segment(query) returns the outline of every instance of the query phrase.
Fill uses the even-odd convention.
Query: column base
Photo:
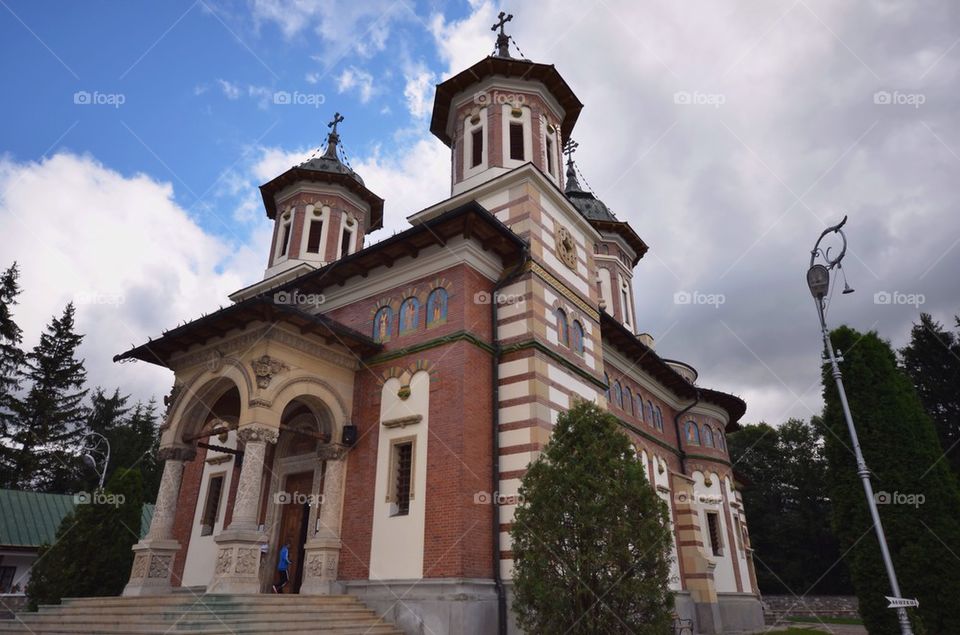
[[[122,594],[124,596],[164,595],[172,593],[171,577],[175,557],[181,548],[176,540],[144,540],[133,546],[134,558],[130,578]]]
[[[299,593],[305,595],[333,595],[342,593],[342,586],[337,581],[338,564],[342,541],[335,538],[316,538],[304,544],[304,554],[305,566]]]
[[[266,537],[258,531],[228,529],[214,538],[218,548],[213,578],[207,589],[207,593],[224,594],[257,594],[261,591],[260,575],[261,545],[267,542]]]

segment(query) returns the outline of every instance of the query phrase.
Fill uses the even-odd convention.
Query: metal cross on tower
[[[334,116],[332,121],[328,123],[328,127],[332,129],[330,134],[337,135],[337,126],[340,122],[344,121],[344,117],[340,115],[337,111]]]
[[[492,32],[499,30],[496,43],[497,51],[497,55],[501,57],[510,57],[509,50],[509,43],[510,37],[505,34],[504,28],[505,24],[513,19],[513,15],[500,11],[498,18],[498,22],[491,27]]]
[[[572,156],[578,147],[580,145],[570,137],[566,142],[563,147],[563,152],[567,157],[567,163],[568,165],[572,164]]]

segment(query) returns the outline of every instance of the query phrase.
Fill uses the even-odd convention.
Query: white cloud
[[[408,110],[414,118],[421,119],[431,112],[434,87],[435,75],[421,63],[408,68],[404,72],[405,85],[404,92]]]
[[[230,100],[236,100],[240,97],[241,91],[240,87],[233,83],[223,79],[216,79],[225,97]]]
[[[350,66],[341,72],[337,79],[337,87],[338,93],[343,93],[355,90],[362,104],[368,103],[372,97],[377,91],[374,85],[374,78],[370,73],[354,66]]]
[[[227,303],[226,295],[260,277],[269,234],[259,230],[253,237],[237,236],[226,239],[209,235],[173,200],[173,187],[144,175],[125,176],[106,167],[89,156],[61,153],[40,162],[17,163],[7,158],[0,160],[0,230],[4,240],[4,268],[16,259],[20,266],[23,292],[14,317],[25,331],[25,347],[35,345],[44,326],[72,300],[77,304],[77,330],[85,335],[80,354],[85,358],[89,385],[117,386],[139,398],[163,395],[172,381],[172,373],[149,364],[116,365],[111,357],[172,327]]]

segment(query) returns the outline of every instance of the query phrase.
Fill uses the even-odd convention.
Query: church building
[[[746,409],[741,398],[700,385],[693,365],[660,356],[643,328],[644,314],[656,310],[634,289],[633,272],[649,249],[637,229],[616,216],[578,177],[571,138],[583,105],[555,67],[512,56],[502,14],[496,52],[436,86],[430,131],[450,149],[450,197],[422,210],[392,210],[341,157],[342,116],[333,117],[325,149],[259,187],[273,235],[263,279],[232,293],[228,307],[191,321],[114,358],[158,364],[175,372],[161,437],[162,482],[149,530],[137,545],[125,596],[168,595],[183,587],[211,594],[270,594],[281,545],[290,544],[290,594],[354,596],[406,633],[479,633],[518,632],[510,613],[512,556],[509,532],[522,476],[549,440],[556,418],[578,398],[598,402],[615,415],[649,473],[649,483],[669,506],[674,547],[671,582],[679,617],[692,620],[696,633],[718,633],[763,628],[746,515],[725,442]],[[373,244],[367,236],[383,227],[384,213],[407,214],[410,228]]]

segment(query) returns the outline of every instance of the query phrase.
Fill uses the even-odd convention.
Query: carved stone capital
[[[179,461],[191,461],[195,459],[197,451],[195,447],[177,446],[171,446],[169,447],[164,447],[159,449],[158,454],[158,458],[162,461],[172,460]]]
[[[331,461],[342,460],[346,455],[349,449],[347,446],[335,443],[321,444],[317,450],[317,457],[322,460],[327,461]]]
[[[245,443],[256,442],[265,442],[273,444],[277,442],[279,435],[279,429],[262,425],[250,425],[248,426],[240,427],[237,432],[238,439]]]
[[[252,360],[251,364],[255,375],[258,388],[263,389],[268,388],[273,376],[289,368],[284,362],[265,354],[259,358]]]

